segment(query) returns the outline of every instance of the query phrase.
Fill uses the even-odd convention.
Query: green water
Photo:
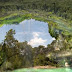
[[[72,69],[68,68],[58,68],[56,69],[19,69],[11,72],[72,72]]]

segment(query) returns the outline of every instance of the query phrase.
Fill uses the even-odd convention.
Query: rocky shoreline
[[[38,69],[48,69],[52,68],[53,69],[58,67],[47,65],[49,66],[36,66],[31,68]]]

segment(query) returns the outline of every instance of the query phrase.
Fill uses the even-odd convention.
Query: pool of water
[[[13,71],[11,72],[72,72],[72,69],[68,68],[58,68],[56,69],[21,69]]]
[[[43,22],[34,20],[35,19],[31,19],[29,20],[25,20],[18,24],[6,24],[1,27],[0,28],[0,42],[2,42],[5,38],[6,32],[7,32],[11,29],[15,30],[16,33],[14,37],[20,42],[22,42],[27,41],[31,46],[35,47],[41,45],[47,46],[47,44],[49,44],[54,40],[56,39],[54,38],[52,38],[48,30],[48,23]]]

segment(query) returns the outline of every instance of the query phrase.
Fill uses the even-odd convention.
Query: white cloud
[[[52,40],[57,40],[54,38],[52,38]]]
[[[45,45],[46,47],[45,42],[48,40],[45,40],[39,37],[40,36],[40,32],[35,32],[31,33],[33,34],[33,39],[32,39],[27,43],[34,47],[41,45]]]
[[[40,33],[41,32],[34,32],[32,33],[34,38],[39,37]]]

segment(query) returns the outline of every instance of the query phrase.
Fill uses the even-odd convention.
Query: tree
[[[29,45],[28,44],[26,40],[25,42],[19,43],[18,46],[20,50],[20,55],[22,59],[22,66],[27,67],[29,67],[33,65],[32,62],[33,64],[33,60],[32,47]]]
[[[12,64],[11,67],[12,65],[12,69],[15,69],[23,67],[28,67],[32,66],[33,61],[32,63],[33,58],[32,53],[32,47],[29,45],[28,44],[25,40],[25,42],[19,42],[14,38],[15,30],[12,30],[12,29],[8,31],[5,37],[4,44],[3,42],[2,50],[5,55],[5,59],[4,60],[1,64],[5,63],[3,62],[8,62]],[[19,63],[18,64],[18,62],[19,62]],[[8,69],[9,69],[9,68],[8,67]]]

